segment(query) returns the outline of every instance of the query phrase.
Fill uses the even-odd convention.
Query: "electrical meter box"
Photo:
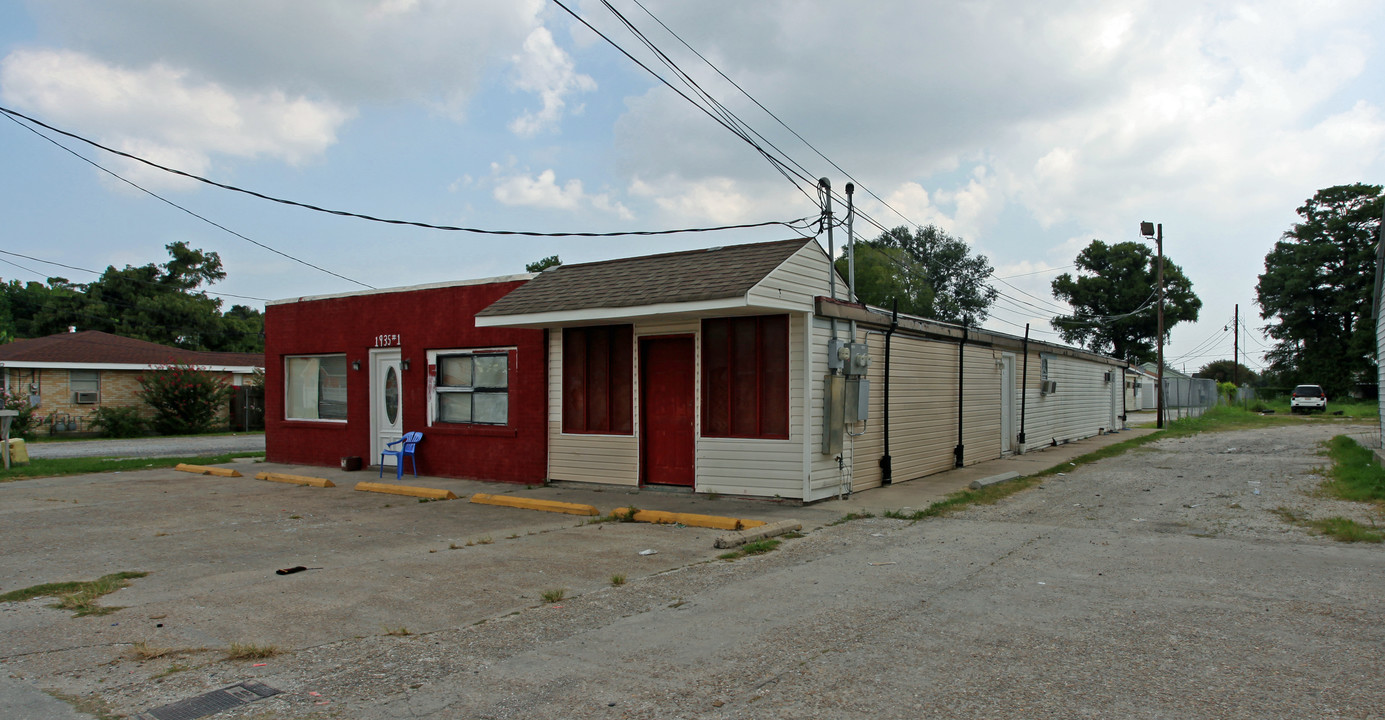
[[[849,355],[845,369],[845,374],[854,376],[865,375],[868,370],[870,362],[867,345],[864,343],[853,343],[847,345]]]
[[[870,380],[859,377],[851,377],[846,380],[845,393],[845,419],[847,423],[856,423],[868,420],[868,412],[870,388]]]
[[[847,365],[849,360],[849,348],[847,342],[839,339],[831,339],[828,344],[827,365],[828,370],[843,371]]]

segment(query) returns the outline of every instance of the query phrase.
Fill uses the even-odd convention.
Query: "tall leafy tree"
[[[222,301],[211,297],[202,288],[227,277],[218,254],[188,247],[183,241],[167,244],[170,260],[162,265],[110,267],[91,283],[75,284],[62,277],[49,278],[47,285],[12,281],[0,287],[1,304],[9,310],[8,324],[15,337],[33,337],[62,332],[73,326],[189,349],[255,352],[263,351],[263,317],[260,311],[238,304],[222,315]]]
[[[999,293],[986,282],[993,269],[985,255],[975,254],[963,239],[950,235],[932,224],[910,232],[907,227],[898,227],[885,232],[876,239],[857,244],[855,252],[857,298],[868,304],[889,308],[896,299],[901,312],[941,321],[974,326],[984,321]],[[837,268],[844,277],[848,271],[847,258],[837,259]]]
[[[1331,395],[1344,393],[1370,370],[1375,351],[1375,330],[1370,316],[1376,263],[1374,249],[1380,228],[1383,199],[1381,186],[1357,183],[1320,189],[1297,212],[1302,220],[1285,232],[1265,259],[1265,272],[1260,275],[1256,290],[1262,318],[1270,322],[1265,330],[1277,343],[1268,355],[1272,369],[1291,382],[1307,382],[1321,385]]]
[[[1095,239],[1075,258],[1077,274],[1065,273],[1052,280],[1053,295],[1073,307],[1073,314],[1054,317],[1053,323],[1064,340],[1097,352],[1136,362],[1157,361],[1158,322],[1157,311],[1158,259],[1153,249],[1138,242],[1123,242],[1110,245]],[[1165,342],[1173,326],[1180,322],[1196,320],[1202,304],[1182,270],[1166,256],[1164,260],[1164,312]]]
[[[1256,384],[1259,379],[1259,375],[1241,363],[1236,363],[1231,360],[1218,360],[1206,364],[1196,373],[1196,377],[1216,380],[1218,382],[1236,382],[1240,384]]]

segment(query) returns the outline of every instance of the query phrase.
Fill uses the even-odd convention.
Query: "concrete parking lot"
[[[4,666],[21,686],[98,699],[114,712],[135,713],[252,677],[286,692],[246,711],[293,718],[340,717],[891,717],[949,710],[948,717],[997,717],[1007,701],[1042,710],[1025,716],[1072,717],[1070,687],[1097,687],[1132,717],[1300,717],[1333,707],[1354,718],[1380,691],[1348,686],[1360,668],[1379,666],[1379,632],[1359,623],[1363,608],[1382,598],[1380,552],[1317,539],[1276,519],[1274,507],[1310,501],[1315,442],[1336,430],[1317,426],[1313,434],[1162,441],[1157,449],[1071,472],[998,507],[918,524],[880,518],[828,527],[846,512],[921,507],[976,477],[1019,467],[1031,472],[1125,437],[1119,434],[811,506],[643,491],[515,487],[426,477],[417,482],[458,493],[493,492],[595,504],[603,512],[625,505],[804,523],[808,535],[761,559],[713,564],[715,529],[587,522],[579,517],[352,491],[350,486],[375,474],[239,463],[247,478],[217,478],[162,470],[31,480],[0,485],[7,549],[0,561],[0,590],[134,569],[151,573],[102,601],[125,609],[106,616],[75,618],[41,600],[0,605]],[[1248,673],[1270,672],[1291,690],[1293,712],[1263,713],[1279,699],[1273,687],[1257,688],[1248,708],[1175,693],[1197,677],[1225,692]],[[265,469],[324,475],[340,487],[320,489],[258,481],[247,476]],[[231,643],[277,646],[281,655],[258,662],[222,660]],[[1146,684],[1161,697],[1160,712],[1141,712],[1137,694]],[[1001,706],[963,692],[969,681],[1002,699]],[[545,604],[540,594],[559,588],[569,599]],[[273,570],[298,565],[319,568],[281,577]],[[140,648],[171,650],[161,657],[140,657]],[[1291,671],[1299,654],[1314,666]]]

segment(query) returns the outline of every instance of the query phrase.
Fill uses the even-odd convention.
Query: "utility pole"
[[[1160,429],[1164,427],[1165,412],[1164,371],[1164,267],[1162,247],[1162,222],[1156,226],[1149,222],[1141,222],[1141,234],[1145,237],[1153,236],[1156,240],[1158,255],[1157,288],[1158,296],[1158,320],[1157,331],[1158,335],[1157,402],[1157,418],[1156,427]]]
[[[1238,378],[1239,362],[1239,305],[1236,303],[1234,312],[1233,329],[1234,333],[1233,348],[1233,384],[1239,386]]]

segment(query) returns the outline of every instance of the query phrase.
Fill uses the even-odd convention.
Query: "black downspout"
[[[959,468],[964,466],[963,422],[964,358],[965,345],[968,337],[968,329],[963,326],[963,335],[959,347],[958,396],[958,442],[955,449],[955,466]]]
[[[882,485],[892,485],[892,457],[890,453],[890,381],[891,339],[898,326],[898,303],[895,297],[893,304],[891,324],[885,335],[884,382],[883,393],[884,453],[880,459],[879,464],[882,473],[881,480]]]
[[[1021,427],[1017,439],[1022,454],[1023,446],[1026,442],[1025,425],[1027,397],[1027,372],[1028,358],[1029,324],[1026,322],[1023,344],[1023,351],[1024,357],[1022,375],[1021,412]]]

